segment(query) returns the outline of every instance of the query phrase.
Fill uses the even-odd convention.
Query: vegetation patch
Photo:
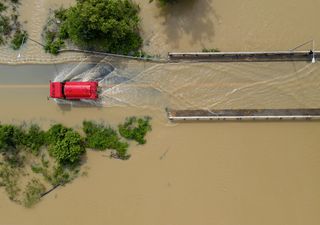
[[[80,160],[81,155],[85,152],[84,143],[83,145],[82,137],[77,132],[69,130],[64,134],[64,138],[60,140],[57,140],[53,145],[49,147],[49,153],[56,159],[59,164],[68,165],[73,165],[79,162]]]
[[[1,162],[0,165],[0,186],[3,186],[5,189],[6,193],[7,193],[10,200],[18,202],[20,190],[19,186],[18,188],[19,171],[7,163]]]
[[[38,180],[37,179],[33,179],[29,182],[28,183],[24,192],[24,197],[23,204],[24,206],[29,208],[36,204],[38,202],[39,202],[42,195],[45,191],[46,189],[44,185]]]
[[[103,124],[98,124],[92,121],[84,121],[83,124],[83,130],[86,135],[86,147],[94,149],[101,150],[112,149],[116,151],[116,154],[113,154],[113,156],[122,159],[129,159],[130,155],[127,154],[128,145],[126,142],[122,142],[117,132],[112,128]]]
[[[28,36],[27,32],[22,29],[22,25],[21,24],[18,20],[18,16],[17,9],[19,4],[19,0],[12,0],[10,1],[4,1],[0,2],[0,45],[4,45],[8,43],[9,42],[12,49],[17,50],[27,41],[28,37]]]
[[[146,143],[145,136],[149,130],[150,132],[151,130],[150,120],[151,118],[150,117],[138,118],[134,117],[130,117],[126,119],[126,121],[118,126],[120,135],[125,138],[137,141],[140,144],[144,144]]]
[[[86,148],[101,150],[111,149],[111,157],[124,160],[129,159],[128,149],[129,145],[122,137],[129,139],[135,140],[142,144],[146,142],[144,138],[147,132],[151,130],[150,121],[149,117],[142,118],[130,117],[122,124],[118,125],[120,136],[117,130],[102,123],[97,123],[93,121],[83,121],[83,130],[85,135],[81,136],[79,132],[71,128],[66,127],[61,124],[54,124],[46,131],[42,130],[37,124],[22,125],[0,124],[0,185],[4,188],[10,199],[27,207],[31,207],[39,201],[41,197],[59,186],[64,185],[70,182],[78,176],[81,168],[81,160],[86,151]],[[49,187],[47,193],[45,186]]]
[[[13,36],[12,40],[11,41],[11,46],[14,50],[18,50],[27,39],[28,37],[28,35],[26,31],[21,31],[20,29],[18,30],[17,30]]]
[[[134,55],[142,45],[142,39],[139,33],[139,24],[140,20],[138,15],[139,11],[139,6],[134,3],[130,0],[77,0],[76,5],[66,9],[61,8],[55,11],[52,16],[49,17],[48,23],[44,30],[45,50],[53,54],[57,54],[60,48],[65,45],[65,40],[67,40],[79,47],[83,49],[101,51],[119,54],[129,54]]]
[[[204,48],[203,47],[202,52],[220,52],[220,50],[216,48]]]

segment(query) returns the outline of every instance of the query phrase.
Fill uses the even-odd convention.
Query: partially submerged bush
[[[28,35],[26,31],[21,31],[20,29],[16,31],[14,35],[12,40],[11,41],[11,47],[15,50],[21,49],[20,48],[27,39],[28,37]]]
[[[121,159],[128,159],[129,157],[127,154],[128,144],[124,142],[121,141],[117,133],[113,128],[106,126],[102,124],[98,124],[91,121],[84,121],[83,124],[83,130],[86,135],[86,147],[99,150],[112,149],[116,150],[117,154],[117,157]]]
[[[130,117],[126,119],[125,123],[121,124],[118,126],[120,135],[126,138],[137,141],[140,144],[145,144],[146,142],[145,138],[144,138],[148,131],[151,131],[150,119],[152,119],[150,117],[138,118],[134,117]]]
[[[112,149],[116,149],[119,138],[117,132],[112,128],[108,126],[104,126],[103,124],[98,124],[92,121],[84,121],[83,124],[83,130],[86,135],[85,141],[86,143],[86,147],[99,150]]]
[[[18,171],[11,167],[9,164],[5,163],[0,163],[0,186],[4,186],[6,191],[8,195],[10,200],[14,201],[18,201],[18,197],[20,190],[17,183],[18,183],[18,178],[19,174]]]
[[[7,152],[17,148],[18,146],[22,144],[22,140],[24,139],[24,134],[21,128],[22,127],[20,127],[13,125],[1,125],[0,123],[0,152]]]
[[[72,129],[66,127],[61,124],[55,124],[50,127],[50,128],[46,133],[46,140],[48,144],[54,144],[58,141],[60,141],[64,139],[66,134],[68,131],[72,131]]]
[[[27,185],[24,194],[24,198],[23,203],[25,207],[31,207],[38,202],[39,202],[42,195],[45,191],[46,190],[44,185],[38,180],[36,179],[32,179]]]
[[[28,129],[24,136],[23,143],[27,148],[31,150],[31,151],[34,155],[38,155],[41,147],[46,144],[46,137],[45,133],[38,125],[34,124],[32,124]]]
[[[77,132],[69,130],[64,135],[63,139],[57,140],[54,145],[50,146],[49,148],[49,152],[60,164],[67,165],[73,165],[79,162],[82,154],[85,153],[85,148],[83,144],[83,141],[81,137]]]
[[[19,49],[23,42],[27,41],[27,32],[21,30],[21,25],[18,19],[17,6],[18,0],[12,0],[10,1],[14,4],[13,5],[8,3],[9,2],[5,1],[0,2],[0,45],[6,44],[11,38],[10,45],[14,50],[15,50]],[[10,14],[5,10],[7,10],[9,5],[12,5],[12,9]],[[12,38],[11,31],[15,31],[15,32]]]
[[[54,55],[56,55],[58,54],[60,49],[65,45],[63,40],[59,37],[58,36],[56,32],[48,31],[47,31],[45,35],[46,36],[45,40],[45,44],[44,48],[46,52],[48,52]]]
[[[6,10],[7,9],[7,5],[6,7],[1,1],[0,4],[0,13]]]

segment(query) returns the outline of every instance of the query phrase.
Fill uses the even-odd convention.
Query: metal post
[[[315,43],[313,39],[312,44],[313,45],[312,49],[313,47],[312,52],[313,52],[312,57],[312,61],[310,62],[315,63],[316,59],[315,61],[315,48],[314,50],[315,46],[314,47]]]

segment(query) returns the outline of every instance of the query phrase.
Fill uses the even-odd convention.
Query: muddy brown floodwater
[[[52,101],[47,101],[48,89],[48,82],[67,68],[73,68],[77,65],[26,65],[22,66],[0,66],[0,100],[1,104],[0,117],[2,122],[36,121],[47,127],[53,120],[71,126],[79,128],[83,119],[105,120],[115,125],[129,115],[149,115],[153,117],[153,130],[147,137],[148,143],[143,146],[131,145],[132,158],[127,161],[110,160],[104,153],[88,152],[87,161],[88,177],[82,177],[50,194],[32,209],[26,209],[9,201],[3,189],[0,189],[0,224],[32,225],[39,224],[55,225],[84,224],[135,224],[143,225],[182,224],[186,225],[203,224],[247,225],[260,224],[288,224],[293,225],[308,224],[317,225],[320,221],[320,182],[317,178],[320,171],[320,158],[319,145],[320,122],[262,122],[192,123],[172,124],[167,122],[163,111],[151,104],[147,107],[134,107],[119,105],[100,107],[79,107],[59,106]],[[292,82],[292,65],[266,64],[256,64],[252,66],[244,64],[215,64],[220,71],[226,70],[225,66],[233,68],[227,73],[231,78],[235,67],[240,73],[234,77],[234,85],[243,86],[242,80],[246,80],[245,85],[257,83],[256,78],[244,79],[255,71],[260,71],[260,76],[270,74],[273,70],[263,68],[278,68],[280,79],[272,80],[271,91],[274,85],[278,85],[278,92],[271,96],[267,104],[272,105],[273,99],[278,105],[277,94],[286,93],[290,87],[310,100],[305,105],[313,104],[318,97],[317,92],[307,91],[320,80],[314,75],[315,71],[305,63],[299,63],[295,65],[304,70],[312,78],[297,75],[304,83],[304,88],[297,88],[298,83]],[[203,81],[191,77],[182,69],[179,73],[178,65],[160,65],[164,71],[176,70],[180,76],[169,77],[162,76],[169,89],[187,78],[194,85],[204,85]],[[143,65],[144,71],[134,80],[147,86],[154,86],[157,79],[146,82],[145,78],[146,74],[157,74],[159,67],[152,65]],[[264,83],[268,84],[270,77],[259,78],[259,85],[254,85],[241,95],[258,93]],[[214,88],[222,92],[229,81],[219,80],[220,84]],[[303,103],[289,95],[287,103],[299,105]],[[203,77],[209,80],[218,72],[203,73]],[[128,62],[127,68],[133,71],[140,66]],[[196,71],[200,64],[188,65]],[[230,101],[242,96],[238,95],[229,97]],[[268,93],[267,84],[261,93]],[[249,99],[249,106],[256,102]],[[240,102],[247,103],[240,97]],[[213,78],[212,82],[219,81]]]
[[[131,145],[132,158],[127,161],[110,160],[103,152],[88,152],[87,159],[88,176],[79,178],[67,185],[52,192],[32,209],[26,209],[10,201],[0,188],[0,225],[85,225],[89,224],[136,225],[212,225],[285,225],[318,225],[320,221],[320,141],[320,122],[259,122],[193,123],[171,124],[165,118],[164,107],[169,106],[176,108],[243,108],[320,107],[320,88],[319,63],[312,64],[304,62],[270,63],[238,63],[148,64],[109,61],[116,69],[111,75],[125,74],[129,79],[103,92],[103,107],[84,107],[58,106],[54,101],[47,101],[49,80],[60,74],[68,67],[73,68],[77,65],[46,65],[0,66],[0,121],[4,123],[28,121],[35,121],[46,127],[54,120],[79,129],[83,119],[105,120],[115,125],[130,115],[152,115],[153,130],[147,137],[147,144],[143,146]],[[135,0],[141,5],[142,30],[145,41],[144,49],[149,53],[164,55],[169,51],[195,51],[204,48],[217,48],[227,51],[247,50],[252,51],[289,49],[311,39],[320,42],[320,31],[318,27],[320,2],[315,0],[292,1],[262,0],[258,1],[189,0],[182,5],[176,5],[171,9],[161,10],[153,3],[146,0]],[[75,1],[24,0],[20,7],[21,20],[29,20],[25,25],[31,38],[41,41],[41,32],[48,9],[57,7],[61,4],[68,6]],[[21,51],[21,59],[15,59],[18,53],[1,47],[0,62],[19,61],[30,59],[44,63],[58,58],[43,53],[42,47],[28,41]]]

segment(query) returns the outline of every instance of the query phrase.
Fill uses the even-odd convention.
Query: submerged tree
[[[91,48],[102,50],[109,52],[127,54],[135,51],[141,47],[142,40],[139,34],[139,18],[138,14],[139,10],[138,6],[130,0],[78,0],[76,5],[65,10],[61,10],[59,14],[55,15],[61,20],[61,25],[59,35],[62,38],[69,38],[74,43],[82,47]]]

